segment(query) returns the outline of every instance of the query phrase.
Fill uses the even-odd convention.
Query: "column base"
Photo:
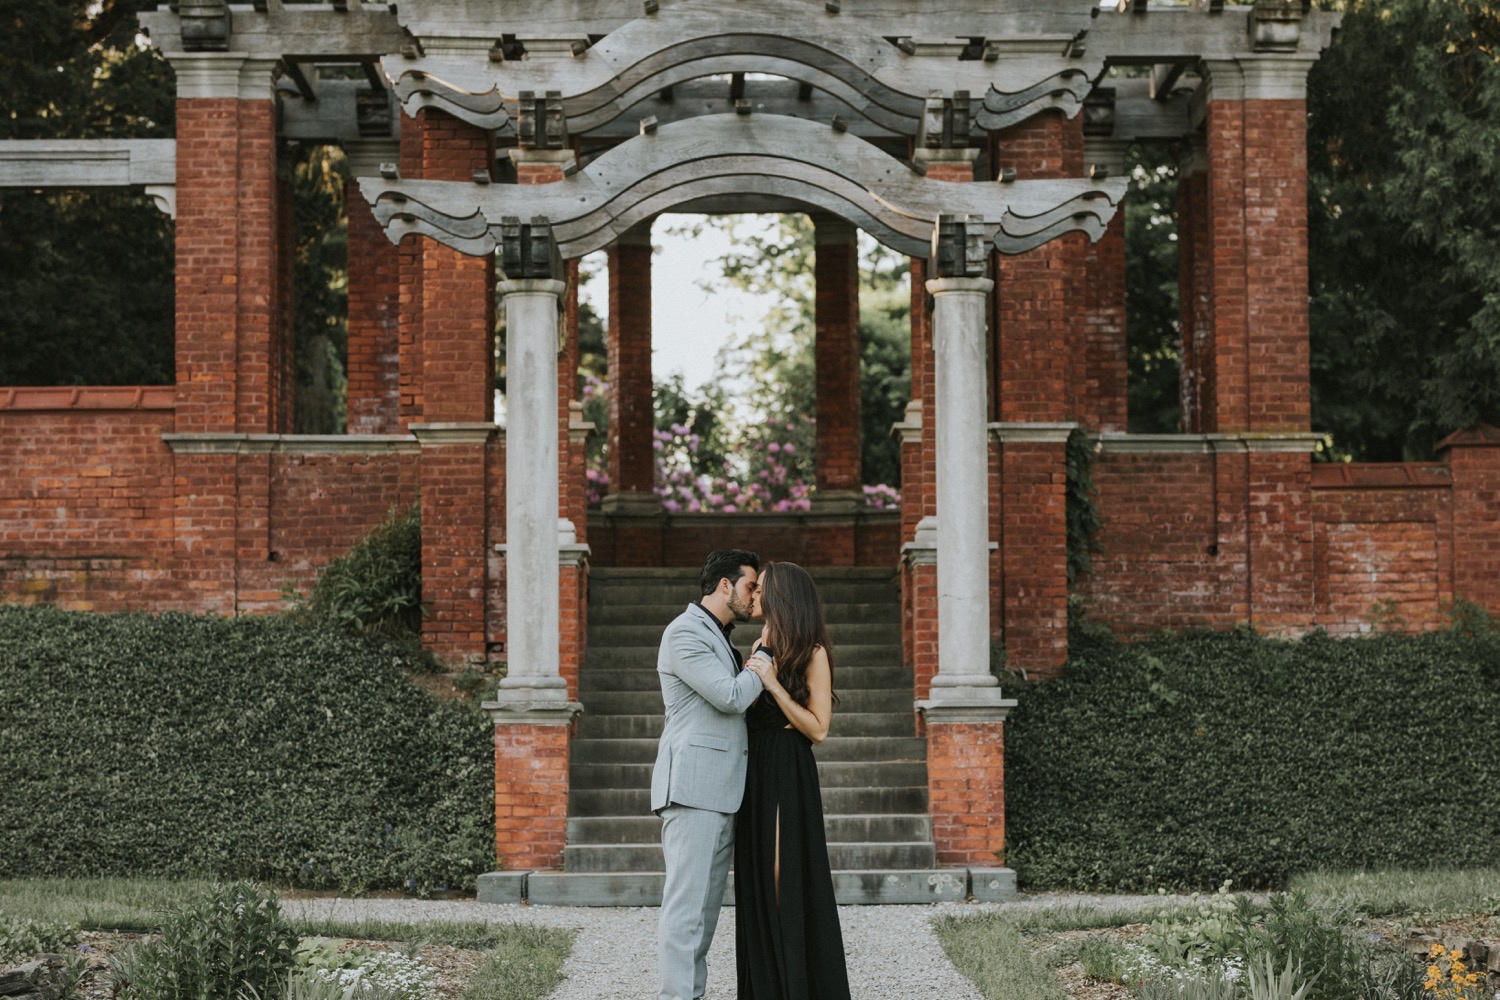
[[[929,708],[924,709],[928,746],[929,804],[938,863],[993,869],[1004,865],[1005,830],[1003,717],[984,719],[983,711],[970,716]]]
[[[495,720],[495,814],[496,860],[507,872],[561,867],[566,837],[571,731],[569,724],[582,707],[565,701],[560,709],[532,708],[518,711],[494,702],[484,705]]]

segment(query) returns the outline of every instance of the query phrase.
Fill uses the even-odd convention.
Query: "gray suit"
[[[692,1000],[703,995],[706,979],[706,956],[715,930],[732,855],[733,819],[743,797],[749,743],[743,713],[762,691],[761,681],[750,671],[737,672],[737,659],[713,614],[695,603],[669,625],[663,635],[657,668],[667,715],[652,778],[651,808],[663,818],[662,840],[666,875],[657,936],[661,1000]]]

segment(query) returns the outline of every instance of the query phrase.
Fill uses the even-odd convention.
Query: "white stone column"
[[[930,718],[937,711],[1008,707],[989,668],[990,624],[989,602],[988,423],[986,379],[987,301],[994,284],[989,278],[951,277],[929,280],[925,285],[934,298],[932,322],[936,407],[936,475],[938,618],[938,671],[933,679],[930,698],[917,706]]]
[[[557,359],[559,352],[559,301],[567,286],[554,278],[499,281],[506,323],[506,520],[507,676],[501,680],[493,711],[510,712],[568,710],[567,686],[560,672],[559,577],[559,460]]]

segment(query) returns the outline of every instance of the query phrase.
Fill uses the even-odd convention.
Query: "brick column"
[[[815,483],[809,514],[808,559],[815,565],[853,565],[856,558],[856,517],[863,507],[860,390],[859,269],[856,227],[839,218],[819,213],[813,216],[815,231],[815,380],[816,384]]]
[[[1212,250],[1208,279],[1212,333],[1208,352],[1194,355],[1198,369],[1211,368],[1211,393],[1203,391],[1205,429],[1243,436],[1246,452],[1244,494],[1222,496],[1221,507],[1244,509],[1249,620],[1254,626],[1292,633],[1304,630],[1315,617],[1310,470],[1311,459],[1307,269],[1305,76],[1313,58],[1296,55],[1261,55],[1208,64],[1205,128],[1207,214]]]
[[[605,510],[627,509],[648,512],[661,509],[653,490],[654,458],[651,354],[652,350],[652,248],[649,223],[634,227],[608,248],[609,312],[607,329],[609,491],[605,499]]]
[[[1184,433],[1203,433],[1211,421],[1208,403],[1215,395],[1212,359],[1213,330],[1212,291],[1213,245],[1209,225],[1207,160],[1203,142],[1201,136],[1190,139],[1181,159],[1178,186],[1178,272],[1181,344],[1182,353],[1180,375],[1181,426]]]
[[[358,192],[358,177],[377,175],[380,162],[398,162],[400,150],[390,143],[352,142],[345,144],[350,176],[346,194],[348,214],[348,306],[347,431],[352,434],[393,434],[399,432],[400,384],[400,253],[384,235],[365,199]]]
[[[234,53],[168,53],[177,76],[176,235],[176,379],[175,434],[205,438],[279,432],[284,353],[280,281],[281,224],[271,63]],[[243,558],[263,564],[267,556],[268,496],[264,456],[246,459],[245,495],[241,496],[241,460],[233,447],[174,448],[174,548],[180,565],[186,603],[197,610],[232,614],[239,608],[238,565]]]
[[[1078,273],[1082,318],[1082,352],[1085,364],[1083,384],[1074,386],[1073,418],[1092,431],[1125,432],[1128,428],[1128,406],[1127,293],[1125,213],[1123,206],[1112,217],[1103,236],[1096,242],[1081,246],[1082,260]],[[1090,170],[1104,171],[1108,176],[1125,176],[1128,143],[1117,140],[1085,137],[1085,158]]]
[[[1000,629],[1010,666],[1045,675],[1059,670],[1067,654],[1066,520],[1064,507],[1066,471],[1064,440],[1080,401],[1071,389],[1087,381],[1088,357],[1084,335],[1083,267],[1089,251],[1083,234],[1069,234],[1024,254],[996,259],[995,412],[998,418],[1001,508],[995,515],[1001,562]],[[1054,112],[1045,112],[996,136],[995,166],[1015,168],[1018,178],[1064,178],[1084,175],[1082,116],[1071,121]]]
[[[1472,428],[1449,436],[1437,446],[1449,465],[1452,483],[1453,579],[1452,591],[1454,598],[1474,603],[1492,615],[1500,615],[1500,514],[1500,429],[1480,423]]]

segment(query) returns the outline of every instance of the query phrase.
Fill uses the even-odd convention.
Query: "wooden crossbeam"
[[[502,219],[528,214],[548,219],[562,256],[572,259],[607,246],[644,219],[681,205],[731,195],[773,198],[838,215],[901,254],[925,256],[938,214],[965,215],[1001,253],[1022,253],[1068,232],[1083,232],[1097,240],[1125,192],[1126,179],[1019,181],[1009,184],[946,184],[919,177],[904,164],[854,136],[800,120],[767,116],[713,115],[664,126],[619,145],[561,182],[528,187],[363,178],[360,187],[393,243],[408,235],[427,235],[462,252],[479,255],[494,252]]]

